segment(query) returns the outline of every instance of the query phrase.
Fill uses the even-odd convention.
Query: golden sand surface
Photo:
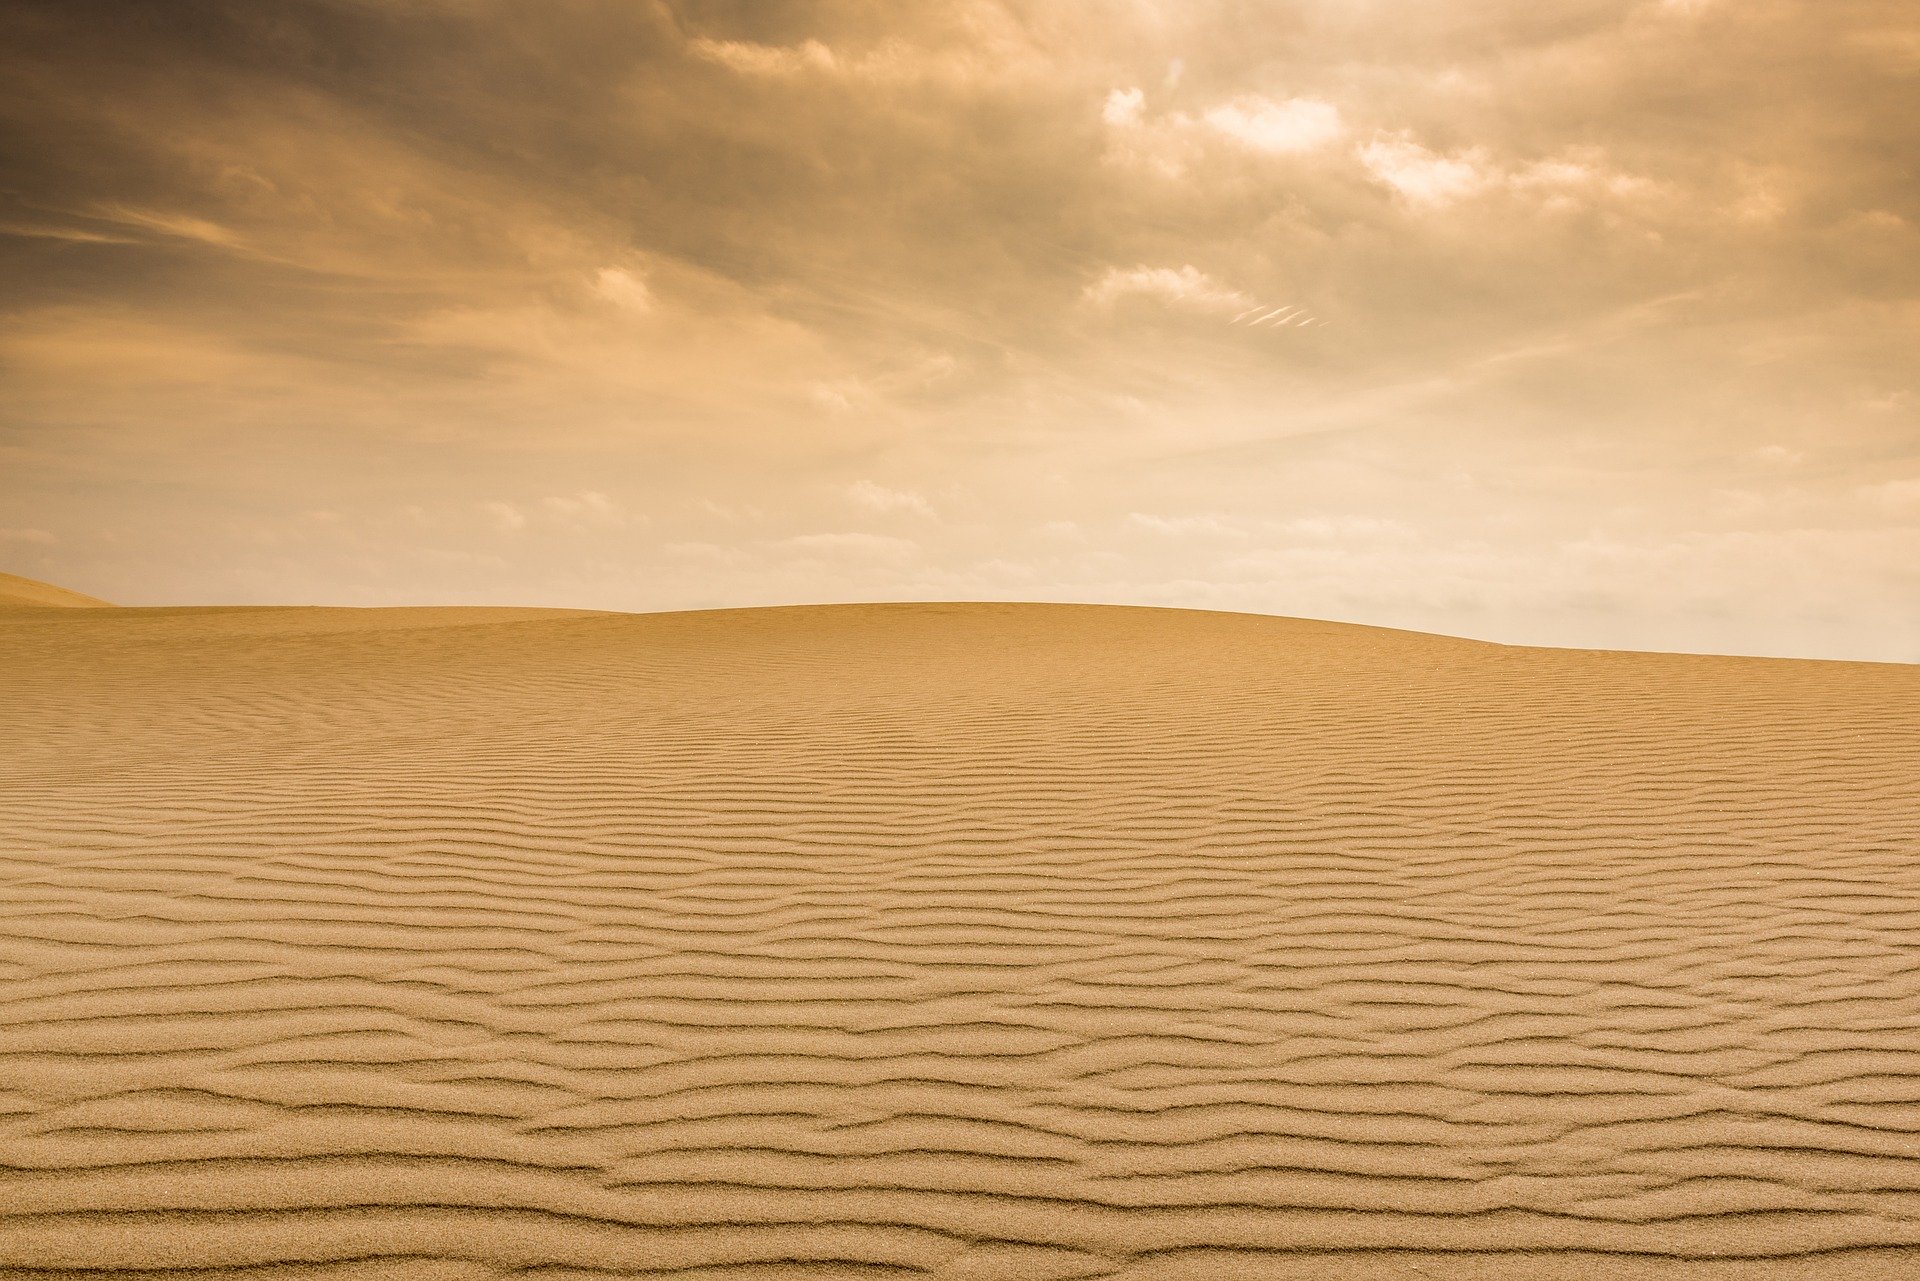
[[[53,609],[42,598],[0,616],[0,1275],[315,1278],[1105,1278],[1920,1278],[1920,667],[1537,649],[1287,618],[1113,607],[907,604],[629,615],[478,609]]]
[[[0,573],[0,608],[17,607],[106,607],[108,602],[49,584],[5,573]]]

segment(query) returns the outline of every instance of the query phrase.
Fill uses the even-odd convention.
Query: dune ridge
[[[0,608],[39,607],[75,608],[80,607],[109,607],[109,602],[36,580],[0,572]]]
[[[1912,1277],[1920,1262],[1920,667],[1521,648],[1299,619],[1113,607],[973,604],[846,606],[631,615],[506,610],[20,609],[0,624],[0,1276],[677,1278]]]

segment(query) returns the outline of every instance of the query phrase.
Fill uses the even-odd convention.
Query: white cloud
[[[1106,98],[1102,111],[1102,118],[1109,126],[1120,127],[1136,126],[1141,123],[1144,110],[1144,92],[1137,88],[1115,89]]]
[[[973,24],[972,40],[962,45],[927,45],[896,37],[863,47],[836,49],[814,38],[792,45],[696,38],[688,46],[695,55],[741,75],[768,78],[821,76],[863,81],[874,85],[900,87],[931,82],[963,87],[1012,76],[1032,76],[1055,69],[1016,23],[981,13],[986,22]]]
[[[809,39],[796,46],[783,46],[737,41],[729,41],[700,38],[691,42],[691,49],[698,56],[720,64],[738,73],[752,75],[791,75],[806,71],[834,71],[840,63],[831,48],[817,40]]]
[[[1111,306],[1127,296],[1144,296],[1182,309],[1215,312],[1239,310],[1251,305],[1251,300],[1239,291],[1222,285],[1190,264],[1176,269],[1141,266],[1125,269],[1110,266],[1083,294],[1086,301],[1101,306]]]
[[[1565,209],[1591,199],[1643,200],[1660,193],[1658,185],[1638,175],[1613,168],[1597,148],[1576,147],[1554,157],[1516,166],[1501,165],[1481,146],[1443,153],[1428,149],[1403,131],[1379,135],[1355,151],[1371,175],[1415,204],[1438,208],[1484,192],[1499,190],[1529,195],[1550,209]]]
[[[51,239],[83,243],[132,245],[141,243],[137,238],[109,234],[77,227],[67,227],[52,225],[10,223],[0,225],[0,234],[21,237]]]
[[[808,390],[808,398],[817,406],[832,413],[844,413],[853,409],[857,399],[861,398],[860,389],[848,384],[816,383]]]
[[[1489,181],[1483,153],[1476,149],[1448,156],[1428,150],[1404,134],[1377,137],[1359,150],[1359,157],[1373,175],[1415,203],[1438,206],[1448,204],[1484,187]]]
[[[550,496],[542,499],[543,507],[561,522],[579,528],[614,528],[628,524],[631,518],[619,505],[602,492],[584,491],[573,496]]]
[[[1337,106],[1319,99],[1301,97],[1279,100],[1252,93],[1218,104],[1199,116],[1181,110],[1149,116],[1144,91],[1137,87],[1111,90],[1104,103],[1101,115],[1109,128],[1109,158],[1145,168],[1167,179],[1182,178],[1196,165],[1203,163],[1211,144],[1225,143],[1270,155],[1312,151],[1340,139],[1347,130]]]
[[[633,272],[625,268],[607,267],[597,271],[593,291],[601,298],[625,310],[643,314],[652,308],[652,294],[645,281]]]
[[[1659,194],[1658,185],[1639,175],[1623,172],[1608,165],[1603,155],[1595,150],[1582,148],[1558,158],[1535,162],[1497,179],[1513,190],[1531,192],[1544,197],[1550,207],[1572,205],[1576,196],[1610,196],[1620,200],[1645,199]]]
[[[132,226],[160,234],[227,248],[239,248],[239,237],[230,229],[196,216],[130,207],[123,205],[108,205],[92,210],[92,216],[123,225]]]
[[[495,527],[504,532],[516,532],[525,528],[528,522],[525,514],[512,504],[502,501],[489,501],[480,504],[480,510],[491,520]]]
[[[864,479],[848,487],[848,496],[856,504],[872,511],[884,513],[907,512],[928,517],[934,516],[933,508],[921,494],[912,491],[892,489]]]
[[[1312,150],[1337,140],[1346,130],[1338,110],[1333,104],[1316,99],[1298,97],[1279,102],[1259,95],[1248,95],[1206,111],[1204,121],[1216,131],[1261,151],[1280,153]]]

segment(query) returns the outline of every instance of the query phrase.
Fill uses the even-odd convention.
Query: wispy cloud
[[[1239,0],[1141,4],[390,4],[200,0],[166,21],[110,22],[71,0],[13,0],[0,49],[7,289],[0,291],[0,506],[14,552],[109,599],[554,599],[639,608],[967,591],[1369,615],[1428,628],[1549,636],[1577,615],[1595,643],[1653,634],[1677,617],[1704,640],[1797,625],[1832,651],[1891,653],[1920,633],[1912,551],[1920,297],[1911,4],[1884,0],[1829,5],[1471,0],[1442,5],[1295,7],[1250,24]],[[1688,554],[1755,597],[1751,608],[1684,571]]]
[[[910,490],[890,488],[863,478],[847,488],[848,497],[857,505],[871,511],[883,513],[907,513],[924,517],[934,517],[934,509],[922,494]]]
[[[1243,307],[1250,301],[1241,291],[1221,284],[1190,264],[1176,268],[1140,266],[1128,268],[1110,267],[1085,288],[1083,296],[1090,304],[1109,308],[1128,297],[1142,297],[1173,307],[1206,312],[1226,312]]]
[[[1346,131],[1340,112],[1333,104],[1318,99],[1297,97],[1279,101],[1259,95],[1247,95],[1205,111],[1204,121],[1218,132],[1257,150],[1277,153],[1302,152],[1320,148],[1338,140]]]

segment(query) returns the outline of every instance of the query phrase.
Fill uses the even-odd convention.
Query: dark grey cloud
[[[1920,62],[1920,25],[1897,0],[1183,3],[587,2],[301,0],[277,5],[16,0],[0,18],[0,378],[0,523],[35,570],[112,597],[563,599],[635,608],[833,595],[1074,595],[1321,613],[1525,637],[1765,648],[1920,656],[1913,575],[1920,467],[1910,355],[1920,331],[1920,129],[1905,106]],[[566,524],[549,516],[598,493],[622,520]],[[1778,591],[1773,566],[1837,561]]]

